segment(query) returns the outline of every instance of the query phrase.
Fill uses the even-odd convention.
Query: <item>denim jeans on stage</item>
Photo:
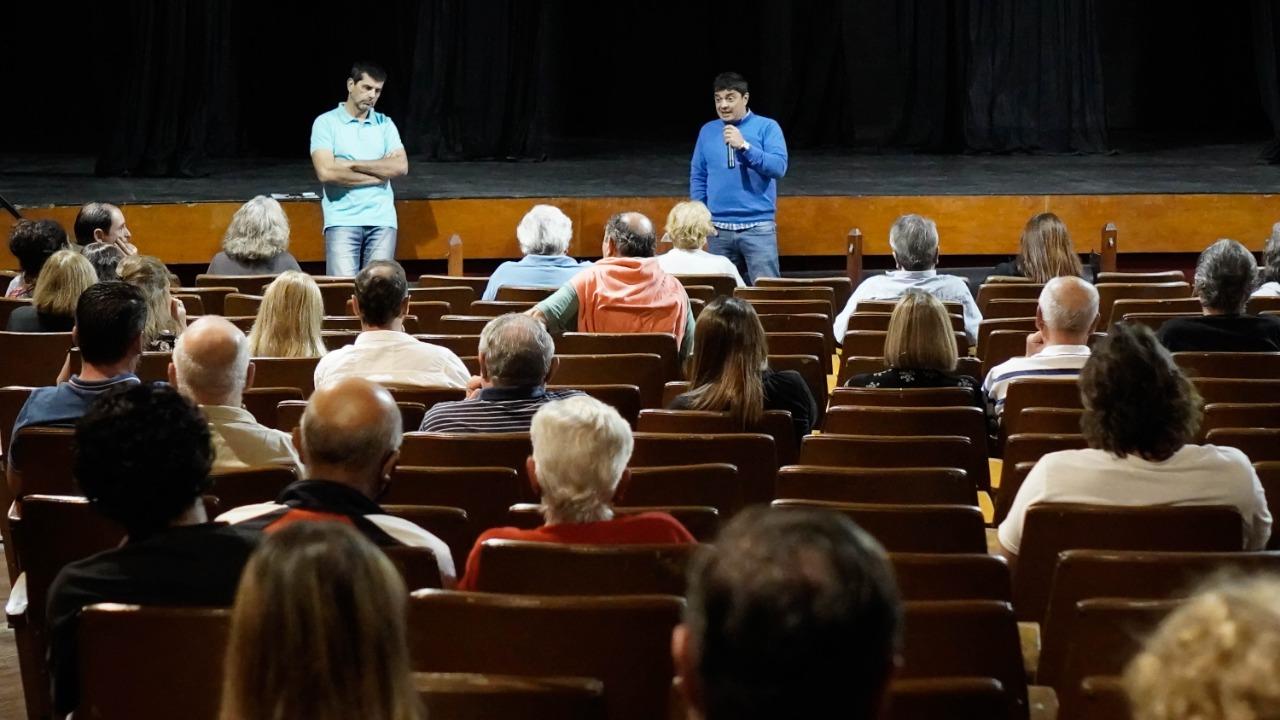
[[[717,229],[717,234],[708,237],[708,248],[710,252],[727,257],[738,267],[740,273],[749,285],[753,285],[758,277],[780,277],[780,272],[776,236],[776,223],[771,221],[740,231]]]
[[[382,226],[337,226],[324,229],[326,262],[326,276],[353,277],[371,260],[394,259],[397,239],[397,228]]]

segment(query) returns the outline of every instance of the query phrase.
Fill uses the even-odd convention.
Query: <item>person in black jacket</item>
[[[1176,318],[1165,323],[1157,333],[1161,343],[1171,352],[1197,351],[1202,352],[1280,352],[1280,319],[1275,317],[1247,315],[1244,311],[1255,279],[1257,265],[1253,254],[1239,242],[1222,238],[1202,252],[1196,267],[1194,282],[1203,310],[1202,317]]]

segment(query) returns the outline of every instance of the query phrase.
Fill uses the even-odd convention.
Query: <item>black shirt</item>
[[[316,514],[335,516],[349,520],[355,528],[375,544],[382,547],[403,545],[373,522],[365,518],[366,515],[382,515],[387,513],[378,504],[356,489],[341,483],[318,479],[297,480],[284,488],[275,501],[284,507],[237,523],[237,527],[270,532],[279,523],[290,523],[302,516],[313,520]]]
[[[14,309],[11,313],[7,322],[6,331],[11,332],[45,333],[64,332],[70,332],[74,325],[74,317],[40,313],[32,304]]]
[[[50,674],[53,679],[55,711],[61,715],[75,710],[79,702],[76,637],[78,614],[83,607],[102,602],[163,606],[229,607],[233,604],[242,570],[260,537],[257,532],[220,523],[176,527],[72,563],[63,568],[49,588],[47,616],[50,644]]]
[[[910,388],[935,388],[958,387],[971,389],[974,397],[974,405],[985,410],[986,404],[980,384],[977,380],[967,375],[931,369],[907,369],[890,368],[873,373],[865,373],[856,375],[846,380],[845,387],[889,388],[895,389]]]
[[[1280,318],[1268,316],[1257,316],[1240,314],[1176,318],[1163,324],[1157,334],[1160,341],[1171,352],[1280,352]]]
[[[793,426],[798,441],[811,431],[817,414],[816,402],[807,384],[799,373],[793,370],[779,371],[766,370],[762,375],[764,410],[785,410],[791,413]],[[684,410],[692,409],[690,394],[684,393],[671,402],[669,409]]]

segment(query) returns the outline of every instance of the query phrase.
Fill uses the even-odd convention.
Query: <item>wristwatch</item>
[[[744,140],[743,145],[740,149],[745,152],[750,150],[752,148],[751,147],[750,143]]]

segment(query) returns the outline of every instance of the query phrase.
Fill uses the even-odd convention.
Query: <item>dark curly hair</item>
[[[134,540],[166,527],[213,485],[209,475],[213,460],[210,431],[198,408],[166,383],[132,385],[111,391],[96,400],[76,425],[74,473],[82,492],[100,512],[123,525]]]
[[[1196,436],[1201,420],[1201,397],[1147,325],[1123,323],[1115,325],[1106,338],[1098,342],[1078,379],[1085,411],[1082,421],[1083,433],[1091,448],[1105,450],[1121,458],[1133,453],[1148,461],[1165,461]]]
[[[20,220],[13,226],[9,238],[9,250],[17,259],[27,282],[33,284],[48,258],[58,251],[68,246],[66,232],[56,221],[44,219],[42,220]]]

